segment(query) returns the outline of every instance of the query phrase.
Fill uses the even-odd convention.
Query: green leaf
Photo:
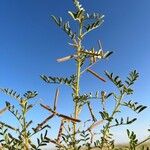
[[[10,96],[19,101],[23,100],[22,99],[22,96],[21,98],[19,93],[18,95],[17,92],[11,89],[7,88],[0,88],[0,91],[4,93],[9,96]]]
[[[75,81],[76,76],[75,78],[75,76],[71,76],[70,78],[66,78],[60,77],[62,78],[57,77],[53,77],[49,76],[49,77],[45,75],[41,75],[40,77],[46,82],[48,83],[59,84],[64,84],[69,86],[73,86]]]
[[[143,110],[147,108],[147,106],[141,106],[141,107],[138,111],[138,113],[142,112]]]
[[[62,18],[61,17],[58,19],[53,15],[51,16],[55,23],[59,26],[63,25],[62,24]]]
[[[74,4],[78,11],[85,11],[85,10],[79,2],[78,0],[73,0]]]
[[[27,91],[24,95],[24,97],[28,99],[36,97],[38,94],[36,91]]]
[[[118,77],[120,76],[113,76],[113,73],[109,73],[108,71],[105,71],[106,76],[110,79],[110,81],[114,83],[119,89],[122,89],[123,85],[123,84],[120,78]]]
[[[139,106],[137,102],[134,102],[130,100],[131,101],[126,102],[125,101],[122,105],[127,107],[138,113],[139,113],[146,109],[148,107],[146,106],[140,105]]]
[[[114,53],[111,51],[107,51],[104,55],[104,56],[102,57],[107,58],[112,54]]]
[[[69,15],[75,20],[76,20],[76,14],[74,12],[68,11]]]
[[[75,39],[76,35],[76,33],[73,33],[73,32],[70,27],[69,22],[63,23],[65,22],[63,22],[61,17],[56,18],[53,14],[52,17],[52,18],[57,25],[68,35],[71,39]]]
[[[139,74],[135,69],[134,71],[130,72],[129,76],[128,76],[126,81],[125,81],[128,86],[129,86],[133,85],[136,80],[138,79],[139,75]]]

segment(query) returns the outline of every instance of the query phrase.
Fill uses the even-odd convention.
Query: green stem
[[[27,136],[27,132],[26,121],[26,110],[27,112],[26,106],[24,101],[21,105],[22,105],[22,109],[23,121],[22,126],[24,142],[23,145],[24,143],[24,150],[29,150],[29,145]]]
[[[76,82],[75,93],[75,97],[77,97],[76,102],[75,100],[74,113],[74,118],[77,119],[78,119],[79,112],[78,111],[78,99],[80,88],[80,83],[81,67],[81,61],[80,56],[81,46],[82,38],[81,40],[82,30],[82,23],[80,23],[79,32],[79,37],[77,51],[77,71],[76,76],[77,74]],[[76,150],[76,123],[73,123],[73,136],[74,134],[73,138],[73,140],[74,146],[73,144],[74,150]]]
[[[122,99],[123,99],[124,93],[121,93],[119,98],[120,99],[116,100],[116,105],[110,117],[111,118],[113,118],[116,113],[117,113],[120,107]],[[106,125],[104,128],[105,129],[103,135],[103,139],[105,139],[108,131],[109,131],[112,120],[110,120]],[[104,146],[105,143],[103,141],[102,145],[101,149],[102,147],[102,150],[105,149]]]

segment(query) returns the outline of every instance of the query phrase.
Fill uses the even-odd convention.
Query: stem
[[[23,138],[24,144],[23,142],[24,146],[24,150],[29,150],[29,145],[27,135],[26,122],[26,109],[25,102],[23,102],[22,105],[22,111],[23,119],[22,128],[23,132],[23,136],[24,140]]]
[[[150,137],[147,138],[136,145],[136,147],[137,147],[146,142],[149,140],[150,140]]]
[[[76,82],[75,93],[75,97],[77,97],[76,102],[75,100],[74,113],[74,118],[77,119],[78,119],[78,113],[79,115],[78,108],[78,99],[80,87],[80,83],[81,67],[81,62],[80,55],[81,47],[82,37],[81,39],[82,31],[82,23],[81,21],[79,28],[79,35],[78,46],[76,52],[77,50],[77,62],[76,60],[77,64],[77,71],[76,76],[77,74]],[[74,121],[73,126],[73,140],[74,146],[73,144],[74,150],[76,150],[76,124]]]
[[[121,93],[119,98],[120,99],[116,100],[116,105],[110,117],[111,118],[113,118],[115,114],[116,114],[121,104],[122,98],[123,100],[124,93]],[[104,140],[106,136],[108,131],[109,131],[109,130],[111,126],[110,125],[112,121],[111,119],[106,125],[104,128],[105,129],[103,134],[103,138]],[[102,148],[101,146],[102,150],[104,149],[104,144],[105,144],[102,140]]]
[[[111,116],[112,118],[118,110],[121,104],[121,102],[124,96],[124,93],[121,93],[118,101],[117,102],[117,103],[113,112]]]

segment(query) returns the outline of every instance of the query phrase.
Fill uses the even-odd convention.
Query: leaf
[[[141,107],[138,111],[138,113],[142,112],[143,110],[147,108],[147,106],[141,106]]]
[[[139,113],[146,109],[148,107],[146,106],[140,105],[139,106],[137,102],[134,102],[130,100],[131,101],[125,102],[121,105],[128,107],[134,111],[138,113]]]
[[[107,58],[112,54],[114,53],[111,51],[107,51],[104,55],[104,56],[102,57]]]
[[[108,98],[114,94],[112,93],[108,93],[110,94],[107,94],[106,98]]]
[[[127,132],[128,138],[130,136],[130,132],[127,128]]]
[[[0,121],[0,125],[4,126],[15,131],[19,130],[7,124]]]
[[[102,25],[102,23],[105,21],[102,19],[98,19],[92,23],[85,26],[84,27],[86,31],[83,33],[83,37],[84,36],[89,32],[97,28]]]
[[[120,76],[113,76],[113,73],[109,73],[108,71],[105,71],[106,76],[110,79],[111,83],[112,81],[120,90],[123,86],[123,84],[119,77]]]
[[[124,84],[123,88],[123,92],[124,92],[128,95],[133,94],[133,89],[130,88],[125,86]]]
[[[7,88],[0,88],[1,91],[7,95],[12,97],[17,100],[20,101],[24,98],[20,97],[20,94],[17,94],[17,92],[11,89]]]
[[[32,120],[30,121],[26,124],[26,128],[27,128],[31,125],[33,121]]]
[[[135,69],[134,71],[130,72],[129,76],[128,76],[126,81],[125,81],[128,86],[129,86],[133,85],[136,80],[138,79],[139,75],[139,74]]]
[[[79,21],[81,23],[83,21],[84,17],[84,11],[82,10],[77,11],[76,13],[69,11],[68,12],[73,19]]]
[[[19,110],[16,110],[14,105],[12,105],[8,102],[6,100],[6,106],[9,112],[10,112],[20,121],[22,121],[22,115],[17,111]]]
[[[113,117],[112,119],[106,111],[101,112],[103,111],[98,112],[100,113],[103,120],[108,120],[109,121],[113,119]]]
[[[69,86],[73,86],[75,81],[75,76],[73,75],[74,76],[70,76],[70,78],[66,78],[60,77],[62,78],[57,77],[53,77],[44,75],[39,76],[46,82],[48,83],[59,84],[64,84]]]
[[[90,14],[86,13],[85,15],[85,19],[96,19],[97,20],[104,19],[105,16],[99,13],[94,13]]]
[[[76,14],[74,12],[68,11],[68,13],[75,21],[76,19]]]
[[[54,15],[51,16],[52,18],[58,26],[61,26],[62,22],[62,18],[57,19]]]
[[[85,11],[85,10],[79,2],[78,0],[73,0],[74,4],[78,11]]]
[[[58,18],[53,15],[52,14],[52,18],[57,25],[68,35],[71,39],[75,39],[76,35],[75,32],[74,34],[70,27],[69,22],[64,22],[66,23],[63,22],[61,17],[58,17]]]
[[[138,118],[133,118],[135,119],[129,120],[128,119],[127,124],[130,124],[136,121],[137,119]]]
[[[93,112],[92,108],[89,101],[88,103],[87,101],[88,108],[90,112],[90,114],[92,118],[93,122],[96,122],[97,120]]]
[[[24,95],[25,98],[29,99],[33,98],[39,94],[35,91],[27,91]]]

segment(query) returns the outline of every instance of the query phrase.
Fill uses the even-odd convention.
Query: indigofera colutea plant
[[[49,141],[49,139],[47,137],[47,130],[44,131],[44,135],[43,133],[41,133],[40,138],[37,139],[37,144],[33,143],[31,139],[33,137],[39,132],[47,128],[47,129],[51,127],[48,125],[43,126],[43,127],[38,130],[35,130],[30,128],[33,121],[31,120],[27,120],[26,117],[29,111],[31,111],[34,107],[35,103],[30,103],[29,101],[37,96],[37,92],[35,91],[28,91],[22,96],[15,91],[13,90],[2,88],[0,90],[4,93],[10,96],[16,100],[17,100],[18,104],[19,104],[20,108],[18,108],[12,104],[10,102],[6,101],[6,105],[4,109],[0,112],[3,113],[5,112],[3,111],[9,111],[12,116],[12,120],[14,117],[18,122],[18,126],[16,127],[0,121],[0,131],[1,139],[0,141],[1,147],[0,149],[5,150],[30,150],[28,149],[36,150],[41,148],[39,147],[45,146]],[[14,135],[12,134],[13,132],[14,134]]]
[[[62,84],[67,86],[72,89],[73,110],[72,114],[65,115],[57,111],[57,106],[59,98],[59,87],[56,90],[53,106],[50,106],[40,103],[41,109],[43,109],[50,112],[50,115],[45,118],[35,127],[30,128],[32,120],[27,121],[26,116],[28,111],[33,109],[35,104],[31,104],[29,101],[37,96],[37,92],[28,91],[22,96],[13,90],[2,88],[0,90],[18,101],[20,108],[17,108],[9,102],[6,102],[6,106],[0,111],[1,114],[8,110],[18,121],[20,127],[16,127],[7,124],[7,122],[0,122],[0,141],[2,150],[8,149],[11,150],[40,150],[45,144],[49,148],[47,144],[51,143],[55,145],[57,150],[92,150],[96,149],[103,150],[135,150],[140,148],[141,150],[150,149],[141,145],[150,139],[150,137],[148,137],[139,143],[135,133],[127,129],[127,135],[129,139],[129,144],[118,148],[115,144],[115,138],[110,130],[115,127],[132,124],[137,120],[137,118],[123,117],[118,118],[118,113],[121,114],[121,110],[125,107],[139,114],[147,107],[131,100],[127,101],[123,97],[132,95],[134,92],[132,87],[139,76],[139,73],[135,70],[131,71],[125,81],[124,81],[118,76],[108,71],[104,71],[104,75],[102,76],[92,69],[94,65],[102,60],[106,60],[111,56],[113,52],[103,50],[100,40],[98,40],[98,49],[92,47],[89,49],[85,48],[82,41],[88,33],[100,27],[104,21],[104,15],[97,13],[88,14],[78,0],[72,0],[75,7],[75,11],[67,11],[70,18],[78,24],[77,32],[72,29],[69,21],[64,21],[61,17],[51,16],[53,20],[60,29],[65,32],[69,39],[69,44],[73,50],[71,54],[57,59],[57,62],[62,63],[68,61],[74,60],[76,68],[76,72],[68,77],[58,77],[46,75],[40,75],[41,79],[50,85],[55,84]],[[88,93],[80,93],[80,78],[86,71],[102,82],[106,82],[106,78],[116,86],[117,92],[100,91]],[[58,117],[60,120],[60,127],[58,131],[57,137],[49,137],[46,133],[50,130],[50,120],[54,117]],[[97,115],[93,110],[93,107],[91,102],[94,98],[102,106]],[[85,122],[80,118],[80,114],[85,107],[87,107],[90,115],[87,117]],[[107,103],[110,99],[115,102],[110,113],[107,109]],[[37,138],[37,143],[32,143],[31,137],[37,133],[41,132],[40,138]],[[18,136],[13,136],[11,130],[16,132]],[[96,128],[97,133],[94,132]]]

